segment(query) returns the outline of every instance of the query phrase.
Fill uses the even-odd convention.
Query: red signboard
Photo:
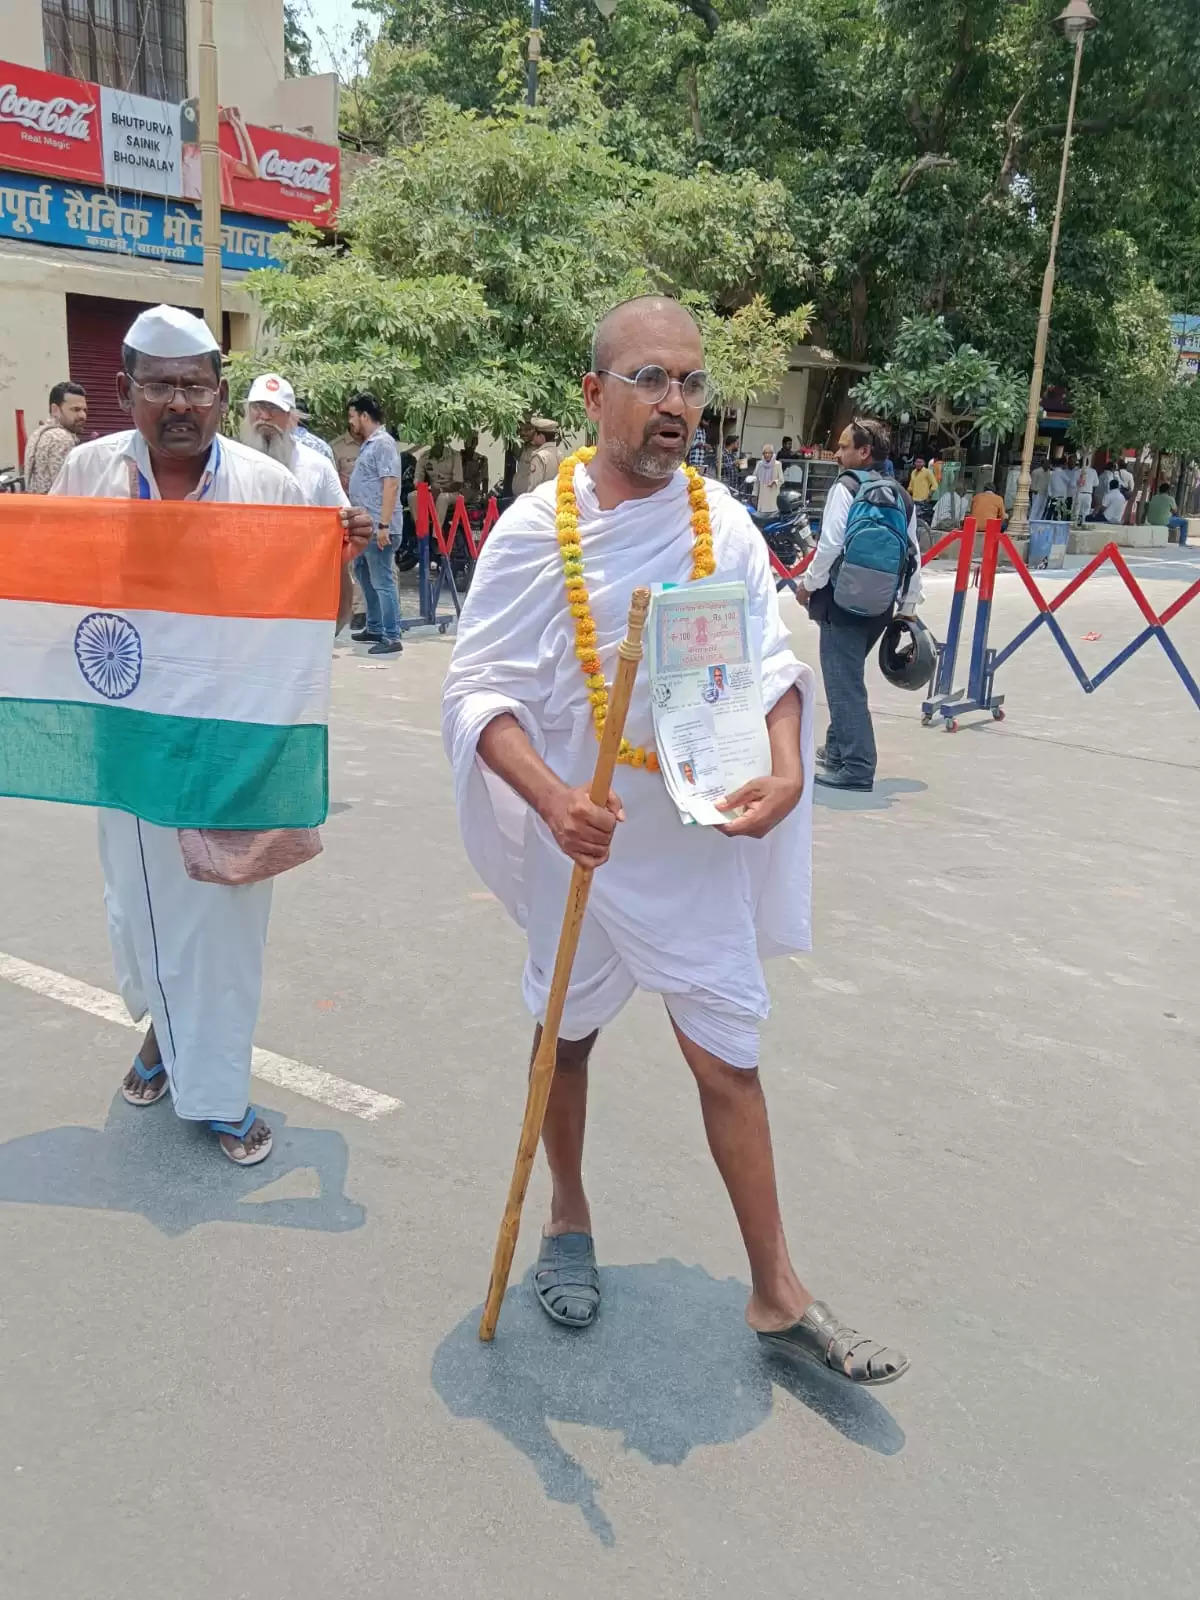
[[[307,220],[321,226],[333,225],[340,198],[339,148],[280,131],[251,125],[246,128],[253,148],[258,177],[248,178],[235,126],[226,116],[219,127],[222,156],[233,158],[237,164],[232,168],[232,209],[284,220]]]
[[[105,181],[100,88],[96,85],[0,61],[0,169],[15,169],[102,185]],[[329,227],[335,219],[340,196],[340,150],[336,147],[272,129],[245,124],[238,109],[230,107],[220,110],[221,204],[226,209],[289,221],[302,220]],[[195,101],[178,108],[163,106],[163,120],[183,123],[179,178],[180,196],[198,201],[201,187],[199,146],[195,133]]]
[[[22,170],[102,184],[103,166],[99,112],[99,89],[92,84],[0,61],[0,168]]]

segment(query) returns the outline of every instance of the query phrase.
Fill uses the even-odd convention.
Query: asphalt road
[[[1154,640],[1095,696],[1085,698],[1047,636],[1036,636],[1003,673],[1010,717],[947,734],[918,726],[916,700],[876,684],[882,780],[876,792],[817,806],[817,951],[776,967],[763,1064],[794,1251],[810,1284],[855,1324],[910,1351],[911,1375],[871,1394],[763,1359],[741,1320],[746,1273],[732,1217],[705,1149],[694,1095],[658,1005],[640,996],[601,1042],[593,1078],[589,1176],[606,1292],[601,1323],[583,1338],[548,1325],[525,1283],[546,1188],[537,1174],[497,1343],[481,1348],[474,1335],[522,1106],[529,1026],[519,1003],[520,940],[464,862],[436,726],[447,640],[427,635],[384,664],[339,650],[332,735],[336,802],[323,857],[278,886],[258,1043],[276,1055],[256,1093],[278,1133],[268,1165],[238,1173],[164,1106],[137,1113],[115,1095],[137,1035],[97,1011],[112,988],[91,815],[0,801],[0,1078],[0,1594],[13,1600],[414,1600],[818,1594],[832,1600],[1118,1600],[1198,1591],[1197,1209],[1200,715]],[[1092,668],[1133,636],[1139,623],[1119,583],[1095,583],[1063,607],[1066,634]],[[1010,576],[999,586],[994,643],[1016,631],[1030,607]],[[1200,671],[1200,601],[1171,625],[1181,651]],[[397,1100],[338,1110],[336,1081]],[[945,616],[949,581],[933,578],[930,617]],[[815,636],[797,616],[798,648],[815,661]],[[1180,591],[1171,573],[1152,584],[1156,602]]]

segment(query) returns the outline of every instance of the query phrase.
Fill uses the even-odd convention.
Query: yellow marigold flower
[[[642,747],[636,747],[631,754],[631,764],[636,768],[643,768],[646,762],[646,752]]]
[[[595,690],[606,689],[605,681],[602,673],[587,674],[585,680],[589,688]]]

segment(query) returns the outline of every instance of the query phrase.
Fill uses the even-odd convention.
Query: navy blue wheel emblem
[[[103,612],[92,612],[81,621],[75,635],[74,648],[81,673],[90,686],[105,699],[116,700],[128,697],[139,684],[142,668],[142,650],[140,636],[132,624],[120,616]]]

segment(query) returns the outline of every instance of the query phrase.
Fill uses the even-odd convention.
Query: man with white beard
[[[297,480],[308,505],[343,509],[350,505],[332,461],[302,442],[296,434],[299,419],[292,385],[278,374],[268,373],[255,378],[248,397],[241,432],[241,441],[286,467]]]

